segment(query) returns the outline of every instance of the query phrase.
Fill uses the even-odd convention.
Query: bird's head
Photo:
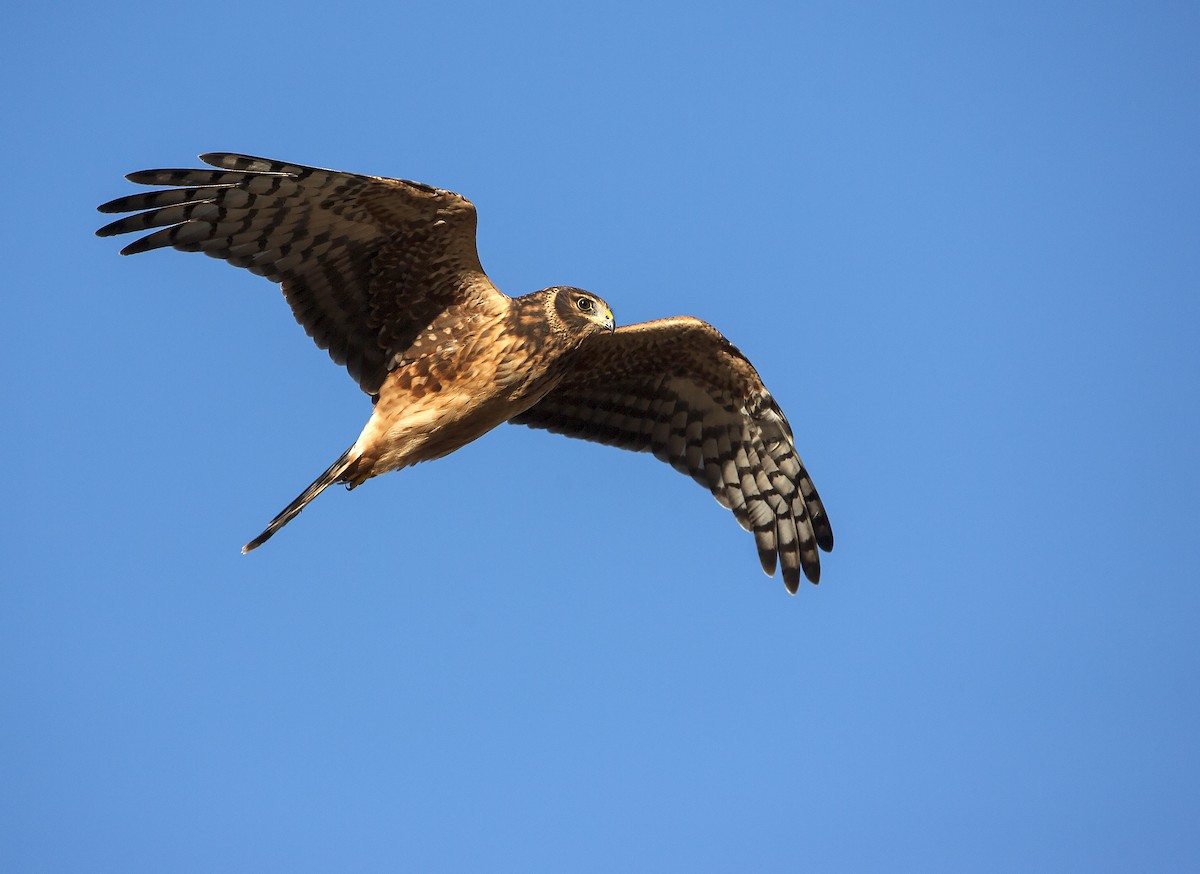
[[[544,291],[549,297],[549,308],[555,321],[569,332],[583,336],[604,332],[612,333],[615,329],[615,323],[610,307],[599,297],[589,292],[573,287],[558,286]]]

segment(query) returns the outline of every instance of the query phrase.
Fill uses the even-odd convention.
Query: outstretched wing
[[[788,591],[796,593],[802,572],[813,584],[819,580],[819,549],[832,550],[833,535],[824,507],[795,449],[791,427],[749,361],[713,327],[695,318],[678,317],[619,328],[613,336],[598,335],[585,343],[572,370],[552,392],[512,422],[637,451],[649,451],[710,490],[719,503],[732,511],[742,527],[754,534],[763,570],[773,576],[778,559]]]
[[[103,236],[161,228],[122,249],[124,255],[170,246],[183,251],[200,251],[279,282],[296,318],[311,337],[369,393],[376,394],[393,360],[450,309],[504,310],[509,300],[490,283],[480,264],[475,243],[476,213],[471,202],[457,194],[410,181],[344,173],[235,154],[211,153],[200,158],[217,169],[171,169],[138,171],[126,177],[139,184],[175,187],[120,198],[98,207],[105,213],[145,211],[117,220],[96,232]]]

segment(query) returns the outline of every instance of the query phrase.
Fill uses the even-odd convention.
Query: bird
[[[95,231],[101,237],[151,230],[122,249],[123,256],[169,247],[219,258],[278,284],[300,326],[374,401],[370,417],[357,440],[243,548],[243,554],[261,546],[334,482],[352,489],[381,474],[444,457],[506,422],[655,455],[708,490],[754,538],[763,572],[773,577],[778,563],[787,591],[795,595],[802,579],[820,581],[820,551],[832,551],[833,533],[823,504],[795,448],[793,430],[747,357],[711,325],[693,316],[680,316],[616,327],[611,308],[599,295],[570,286],[554,286],[513,298],[500,291],[485,274],[476,247],[477,214],[473,203],[459,194],[414,181],[329,170],[235,153],[207,153],[199,158],[212,169],[156,169],[133,172],[125,179],[157,190],[123,196],[97,207],[101,213],[131,213]]]

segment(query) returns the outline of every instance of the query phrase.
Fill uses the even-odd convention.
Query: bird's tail
[[[361,453],[356,444],[348,449],[294,500],[270,522],[264,531],[242,548],[242,553],[245,554],[261,545],[269,539],[280,529],[294,518],[315,498],[330,485],[338,481],[353,463],[358,460]]]

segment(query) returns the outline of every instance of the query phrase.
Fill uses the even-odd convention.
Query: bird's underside
[[[217,153],[200,156],[216,169],[150,170],[129,174],[131,182],[170,187],[117,199],[99,207],[102,212],[133,213],[98,230],[100,236],[157,229],[121,250],[125,255],[164,247],[205,252],[279,283],[299,323],[377,402],[357,441],[242,550],[263,544],[331,483],[355,486],[376,475],[444,456],[506,421],[652,454],[701,483],[754,536],[764,571],[772,575],[778,563],[789,592],[796,592],[802,574],[815,583],[820,578],[819,550],[832,550],[832,530],[819,496],[795,450],[791,428],[749,361],[712,326],[687,316],[615,328],[609,306],[595,294],[562,285],[512,299],[495,288],[480,266],[475,243],[476,214],[473,205],[460,195],[410,181],[343,173],[234,154]]]

